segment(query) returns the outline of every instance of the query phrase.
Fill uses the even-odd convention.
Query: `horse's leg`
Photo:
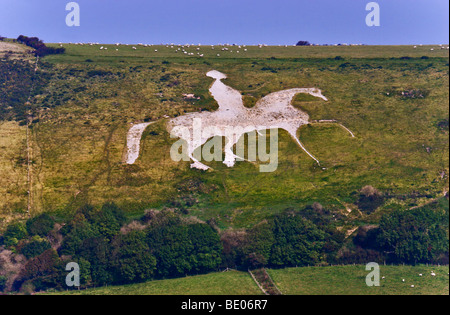
[[[206,165],[202,163],[197,159],[195,158],[193,154],[196,148],[190,147],[189,150],[189,154],[188,152],[189,158],[195,163],[193,163],[189,166],[192,168],[196,168],[202,170],[208,170],[211,168]]]
[[[286,129],[291,136],[297,143],[303,151],[309,155],[312,159],[316,161],[319,166],[320,166],[320,161],[311,154],[305,147],[301,142],[299,138],[298,139],[297,134],[296,136],[297,130],[291,129],[293,130]]]
[[[348,128],[342,124],[338,122],[334,121],[322,121],[318,120],[320,121],[316,121],[314,122],[309,124],[336,124],[341,127],[345,130],[350,134],[352,138],[355,138],[355,136],[353,132]]]

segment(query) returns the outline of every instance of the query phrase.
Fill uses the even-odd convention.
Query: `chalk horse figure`
[[[194,157],[194,151],[215,136],[227,137],[227,127],[236,130],[242,130],[242,134],[235,134],[231,139],[226,137],[224,164],[230,167],[234,166],[236,159],[243,159],[233,154],[233,147],[245,133],[276,128],[286,130],[306,154],[320,165],[320,161],[309,152],[301,142],[297,134],[298,129],[302,126],[310,123],[308,114],[292,106],[292,100],[298,93],[304,93],[328,101],[318,88],[295,88],[272,93],[259,100],[253,108],[246,108],[243,103],[242,97],[240,92],[224,84],[221,80],[226,79],[226,75],[214,70],[207,73],[208,77],[215,79],[209,91],[217,102],[219,106],[218,110],[211,112],[201,112],[191,113],[171,119],[167,122],[167,129],[172,136],[180,138],[187,143],[189,157],[193,162],[190,167],[206,170],[210,168]],[[128,153],[127,164],[134,164],[139,154],[139,145],[140,137],[146,126],[144,125],[139,135],[133,139],[128,138]],[[196,119],[201,119],[203,131],[200,140],[192,136],[186,136],[186,132],[180,132],[179,130],[188,128],[190,135],[196,134],[194,128]],[[333,120],[317,122],[337,123],[354,137],[353,133],[347,128]],[[134,131],[136,135],[136,126]]]

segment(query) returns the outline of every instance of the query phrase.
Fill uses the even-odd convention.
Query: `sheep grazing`
[[[435,272],[433,270],[431,273],[431,276],[434,276],[432,277],[436,276]]]
[[[416,46],[412,47],[415,49],[418,47]]]
[[[158,52],[157,48],[156,50],[155,48],[155,52]]]
[[[220,54],[217,54],[217,57],[220,57]]]
[[[411,284],[411,288],[414,288],[416,286],[412,285]]]
[[[402,282],[405,282],[407,280],[403,279],[402,278]]]
[[[132,49],[134,50],[138,49],[137,48],[133,46]]]
[[[102,46],[101,45],[100,50],[103,50],[105,48]]]
[[[422,277],[423,275],[424,274],[419,274],[419,277]]]

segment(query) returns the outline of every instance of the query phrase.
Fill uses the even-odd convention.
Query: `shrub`
[[[384,198],[382,194],[375,188],[369,185],[367,185],[362,188],[360,192],[360,196],[358,201],[357,202],[357,206],[363,211],[368,214],[372,213],[374,211],[383,204],[384,200]]]
[[[18,241],[19,241],[23,239],[27,236],[27,232],[26,228],[24,224],[20,222],[15,222],[17,223],[10,224],[7,228],[3,236],[4,240],[4,244],[8,247],[9,247],[17,245]]]
[[[296,46],[310,46],[311,44],[307,41],[301,41],[297,42]]]
[[[387,252],[392,252],[395,258],[398,262],[411,263],[428,263],[433,261],[443,254],[449,252],[448,232],[448,216],[438,211],[425,208],[418,208],[407,211],[395,211],[394,213],[383,216],[380,222],[380,233],[378,237],[378,242],[383,249]]]
[[[55,222],[53,218],[49,215],[47,213],[43,213],[43,214],[28,220],[26,224],[27,231],[30,236],[38,235],[43,237],[48,235],[49,232],[53,229]]]
[[[298,266],[313,265],[317,263],[321,260],[321,254],[325,239],[325,233],[317,228],[315,224],[310,221],[300,217],[287,214],[283,214],[274,219],[273,233],[275,241],[271,251],[270,264],[274,266]]]
[[[40,238],[39,236],[35,236],[31,241],[23,246],[21,250],[21,253],[28,259],[41,255],[42,253],[51,248],[51,246],[49,242],[45,239]]]

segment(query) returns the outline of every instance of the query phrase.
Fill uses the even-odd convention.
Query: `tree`
[[[50,244],[47,240],[42,238],[38,236],[34,236],[31,241],[23,246],[21,250],[21,253],[28,259],[41,255],[42,253],[51,248]]]
[[[172,277],[183,276],[189,274],[206,272],[217,268],[221,262],[221,257],[222,247],[219,236],[216,231],[206,224],[199,224],[187,225],[183,224],[175,225],[171,224],[167,226],[159,226],[151,228],[147,236],[147,242],[151,251],[157,260],[157,273],[159,277]]]
[[[192,268],[191,272],[204,273],[214,270],[221,264],[221,253],[223,249],[218,233],[208,225],[204,224],[193,224],[188,226],[187,231],[193,249],[190,254],[190,259]]]
[[[449,250],[448,234],[448,221],[446,221],[446,215],[441,212],[432,209],[424,208],[416,208],[416,209],[405,211],[398,210],[391,214],[387,214],[383,216],[380,222],[378,241],[379,245],[387,252],[393,253],[396,262],[413,263],[428,263],[432,261]]]
[[[307,41],[300,41],[295,45],[298,46],[310,46],[311,44]]]
[[[43,237],[47,236],[49,232],[53,229],[55,222],[53,218],[49,215],[47,213],[43,213],[43,214],[28,220],[26,224],[27,231],[30,236],[38,235],[42,237]]]
[[[146,242],[146,236],[144,232],[140,231],[133,231],[125,235],[119,235],[114,241],[112,247],[112,257],[114,272],[114,282],[119,284],[126,283],[133,283],[146,281],[151,279],[154,273],[156,266],[156,258],[150,254],[149,248]]]
[[[59,287],[63,282],[61,278],[61,262],[55,250],[49,249],[37,257],[30,259],[26,264],[15,281],[12,287],[16,290],[19,290],[26,281],[33,284],[36,290],[46,290],[44,289]]]
[[[252,228],[248,231],[247,243],[245,247],[245,264],[250,267],[255,268],[267,265],[269,261],[272,247],[273,247],[275,241],[271,223],[270,224],[266,222],[256,226]]]
[[[379,207],[383,204],[384,200],[384,198],[381,192],[380,192],[375,188],[369,185],[367,185],[362,188],[360,192],[360,196],[358,201],[357,204],[360,209],[365,212],[369,214],[376,210]]]
[[[100,233],[105,237],[110,240],[119,233],[121,226],[126,222],[126,218],[124,213],[116,204],[112,203],[107,203],[102,206],[101,211],[91,216],[91,221],[97,228]]]
[[[26,228],[24,224],[20,222],[9,224],[3,236],[4,240],[4,244],[8,247],[11,247],[17,245],[19,241],[23,239],[27,236],[27,232]]]
[[[310,221],[295,215],[284,214],[274,218],[273,232],[275,241],[271,251],[270,264],[274,266],[297,266],[314,265],[322,259],[321,255],[323,248],[325,237],[325,233],[319,229]]]

